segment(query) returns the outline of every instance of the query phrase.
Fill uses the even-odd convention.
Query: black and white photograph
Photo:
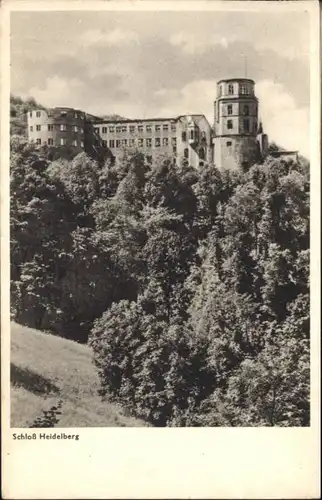
[[[4,483],[3,499],[104,498],[319,498],[319,434],[320,264],[318,234],[320,223],[320,114],[318,6],[315,1],[189,1],[153,2],[148,0],[24,2],[5,0],[1,7],[1,320]]]
[[[10,32],[10,209],[11,427],[18,428],[117,427],[306,427],[310,425],[310,127],[310,40],[309,15],[304,12],[213,11],[101,11],[12,12]]]

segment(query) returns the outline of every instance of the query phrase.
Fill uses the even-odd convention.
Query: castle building
[[[203,114],[182,115],[177,117],[125,120],[105,120],[76,109],[62,107],[45,110],[33,110],[28,113],[28,138],[39,148],[44,146],[74,155],[83,151],[89,154],[101,154],[116,158],[125,150],[140,151],[151,161],[160,155],[169,155],[180,161],[185,160],[193,167],[200,168],[206,163],[214,163],[219,169],[231,169],[246,168],[267,155],[268,141],[258,120],[258,101],[254,91],[255,84],[253,80],[245,78],[221,80],[217,83],[217,97],[214,104],[214,125],[213,129]]]
[[[46,145],[49,147],[58,148],[72,148],[75,154],[84,150],[85,144],[85,135],[86,117],[85,113],[79,110],[75,110],[70,108],[60,108],[62,107],[48,110],[41,109],[28,112],[28,135],[29,141],[34,142],[38,147]]]
[[[134,150],[138,150],[146,155],[147,159],[151,161],[159,155],[168,155],[187,160],[191,166],[197,168],[201,166],[206,162],[212,162],[212,140],[211,127],[206,118],[202,115],[185,115],[173,118],[160,118],[136,120],[108,121],[95,122],[93,126],[102,141],[104,146],[110,149],[116,158],[122,149]]]
[[[267,137],[262,131],[262,125],[259,129],[258,116],[258,101],[254,91],[255,84],[253,80],[245,78],[236,78],[234,79],[220,80],[217,84],[217,97],[214,104],[214,162],[219,168],[230,169],[246,168],[256,162],[261,158],[266,156],[268,144]]]

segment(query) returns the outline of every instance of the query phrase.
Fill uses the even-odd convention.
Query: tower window
[[[234,93],[234,89],[233,84],[229,84],[228,87],[228,94],[231,95]]]
[[[220,85],[219,88],[219,98],[222,94],[222,85]]]
[[[249,94],[248,87],[245,85],[241,85],[240,88],[240,93],[244,95]]]
[[[233,144],[232,143],[231,141],[227,141],[226,144],[227,147],[229,147]]]
[[[244,106],[243,114],[246,116],[250,115],[249,114],[249,106],[247,105]]]
[[[230,103],[227,107],[227,109],[228,115],[232,115],[233,109],[232,110],[232,106]]]
[[[246,119],[244,121],[244,130],[245,132],[249,132],[250,127],[249,126],[249,121],[250,120]]]
[[[227,127],[228,129],[232,129],[233,127],[233,121],[232,120],[228,120],[227,123]]]

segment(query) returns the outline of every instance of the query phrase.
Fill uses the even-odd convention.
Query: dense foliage
[[[102,394],[127,407],[134,414],[159,426],[275,426],[309,426],[309,169],[307,163],[269,159],[262,164],[251,167],[248,172],[222,172],[210,164],[198,172],[187,165],[178,165],[170,158],[161,158],[151,166],[139,152],[131,156],[126,153],[114,164],[106,162],[103,166],[83,153],[70,161],[60,160],[51,162],[40,156],[21,138],[13,137],[11,161],[11,241],[12,315],[16,320],[29,326],[50,330],[79,341],[89,341],[100,377]]]

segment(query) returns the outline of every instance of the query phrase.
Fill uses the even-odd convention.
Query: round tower
[[[258,126],[258,101],[254,91],[255,84],[253,80],[245,78],[235,78],[217,81],[217,97],[215,101],[214,120],[214,128],[215,132],[214,143],[214,153],[215,165],[219,168],[230,169],[246,168],[258,160],[258,144],[257,140]]]
[[[58,108],[47,109],[31,110],[28,114],[28,137],[29,141],[34,142],[36,146],[40,147],[46,145],[49,147],[71,149],[75,154],[84,151],[84,137],[85,115],[82,111],[64,107],[56,107]]]

